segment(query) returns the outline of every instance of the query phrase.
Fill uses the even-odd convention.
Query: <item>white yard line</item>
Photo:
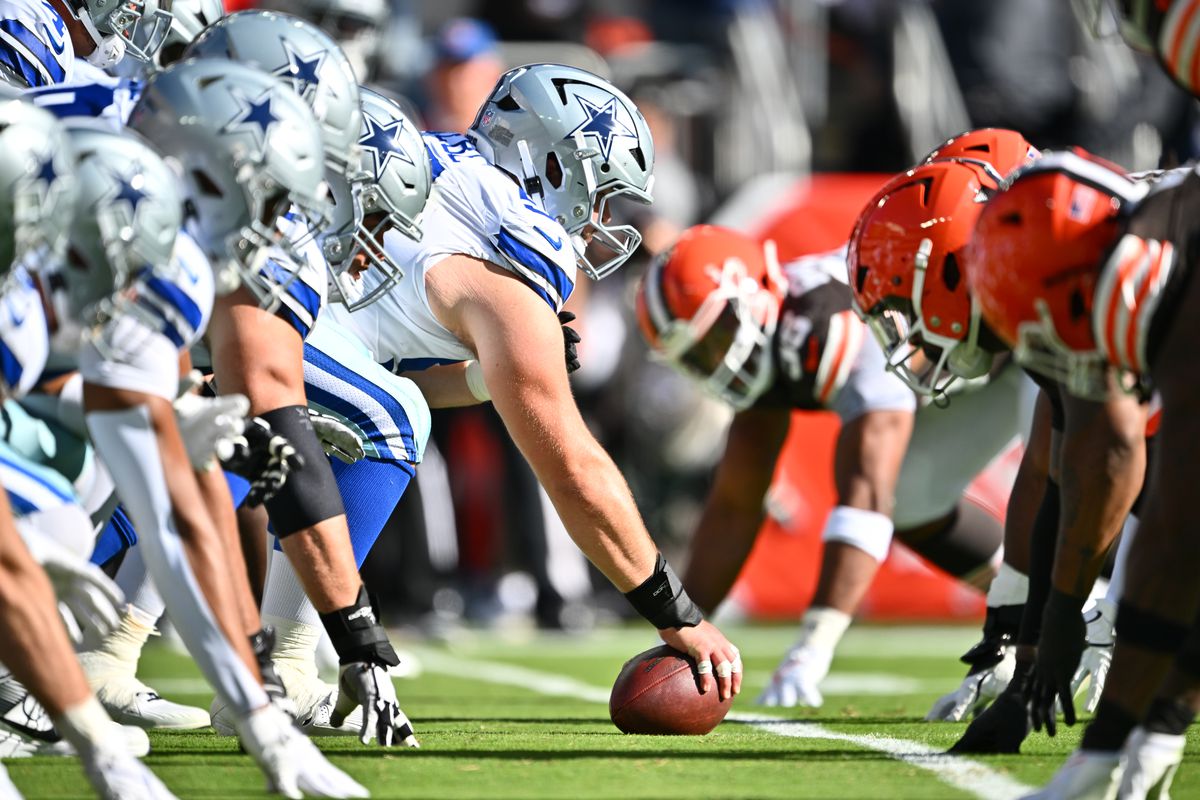
[[[865,749],[883,753],[893,758],[929,772],[940,781],[982,800],[1014,800],[1033,791],[1033,787],[1021,783],[979,762],[945,754],[935,748],[916,742],[884,736],[849,734],[828,729],[818,724],[775,718],[759,714],[732,712],[727,718],[776,735],[798,738],[842,741]],[[490,683],[513,686],[541,694],[608,704],[609,690],[560,675],[497,662],[462,658],[422,647],[418,654],[428,669],[437,674]]]

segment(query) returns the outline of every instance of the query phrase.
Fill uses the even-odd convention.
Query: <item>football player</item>
[[[1017,630],[1009,634],[1017,644],[1013,679],[994,704],[975,721],[956,747],[960,750],[1013,751],[1028,732],[1024,693],[1033,679],[1035,644],[1058,635],[1064,625],[1082,626],[1080,612],[1101,567],[1107,548],[1119,531],[1140,488],[1144,469],[1145,412],[1136,399],[1117,391],[1101,391],[1094,400],[1076,399],[1051,379],[1033,373],[1042,390],[1029,443],[1009,506],[1006,541],[1029,542],[1029,595]],[[999,186],[1002,172],[985,160],[962,158],[936,159],[896,178],[863,213],[851,242],[850,279],[858,303],[895,369],[927,381],[932,391],[986,372],[1005,344],[982,322],[962,272],[961,260],[985,197]],[[1072,597],[1070,603],[1049,591],[1056,543],[1060,536],[1070,554],[1053,581]],[[1063,471],[1066,463],[1109,463],[1117,464],[1111,471]],[[1057,599],[1047,617],[1054,622],[1043,635],[1042,610],[1047,594]],[[972,652],[986,669],[1001,660],[994,647],[992,653]],[[1034,709],[1051,718],[1054,699],[1041,698]],[[1052,649],[1042,652],[1038,670],[1047,671],[1056,653]],[[973,669],[968,679],[982,689],[987,673]],[[1074,722],[1070,695],[1061,700],[1069,721]],[[1074,659],[1066,682],[1072,683],[1079,659]],[[1074,613],[1065,610],[1078,599]]]
[[[383,233],[384,249],[406,272],[392,290],[371,305],[351,312],[334,306],[331,316],[361,337],[376,358],[413,377],[433,406],[491,401],[546,490],[576,543],[671,645],[697,658],[703,690],[712,690],[714,673],[722,698],[740,690],[741,663],[735,648],[702,616],[649,538],[622,477],[584,424],[570,392],[564,360],[564,334],[556,315],[573,289],[577,266],[595,280],[614,272],[638,246],[641,237],[633,227],[610,223],[608,206],[617,196],[650,203],[654,150],[649,131],[637,108],[617,89],[591,72],[539,63],[504,74],[467,133],[425,134],[435,187],[422,219],[423,237],[419,243],[394,232]],[[370,270],[363,276],[367,293],[380,277]]]
[[[1110,30],[1110,21],[1115,21],[1121,35],[1132,48],[1155,55],[1164,70],[1180,87],[1196,96],[1200,96],[1200,33],[1195,24],[1196,15],[1200,9],[1200,0],[1090,0],[1082,5],[1091,16],[1086,21],[1094,32],[1101,35]]]
[[[1117,618],[1120,632],[1103,696],[1078,750],[1037,798],[1100,796],[1145,797],[1152,790],[1166,796],[1172,774],[1182,757],[1185,731],[1200,707],[1200,659],[1194,622],[1200,599],[1194,579],[1198,556],[1185,531],[1198,436],[1191,425],[1196,401],[1191,349],[1195,326],[1187,310],[1200,301],[1190,277],[1195,255],[1192,242],[1200,201],[1200,176],[1188,169],[1168,174],[1153,186],[1132,181],[1117,168],[1081,153],[1063,153],[1023,171],[985,209],[963,264],[988,324],[1013,348],[1019,360],[1055,374],[1063,384],[1085,392],[1119,369],[1125,384],[1153,388],[1162,402],[1161,430],[1144,500],[1141,526],[1132,547]],[[1077,654],[1077,644],[1068,638],[1066,661]],[[1056,579],[1064,552],[1061,547],[1055,566]]]
[[[1,0],[0,5],[0,81],[19,88],[32,88],[75,82],[77,70],[85,71],[91,79],[121,61],[127,53],[140,60],[149,60],[165,38],[171,23],[170,2],[160,5],[159,0],[124,2],[117,0]],[[134,43],[134,29],[142,29],[142,44]]]
[[[763,519],[763,503],[793,410],[836,410],[842,421],[833,468],[839,503],[826,522],[820,583],[802,622],[801,638],[785,657],[759,701],[771,705],[821,705],[820,682],[826,676],[836,646],[888,549],[894,532],[932,562],[962,579],[991,578],[1003,534],[998,524],[960,498],[968,483],[1020,432],[1023,380],[1016,369],[1000,373],[983,389],[958,393],[949,409],[927,406],[918,412],[914,393],[895,375],[886,371],[883,355],[854,312],[846,276],[846,249],[796,260],[779,269],[770,244],[765,248],[732,231],[702,225],[690,230],[650,268],[638,291],[638,316],[643,333],[658,353],[738,411],[702,517],[694,535],[685,584],[707,611],[721,602],[746,558]],[[985,437],[967,435],[980,417],[992,420]],[[948,440],[958,443],[953,458],[943,447]],[[1028,145],[1014,156],[1013,167],[1027,156]]]

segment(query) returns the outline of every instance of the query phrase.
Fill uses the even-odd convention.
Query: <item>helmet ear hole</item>
[[[943,276],[943,281],[948,291],[954,292],[958,287],[961,281],[961,273],[956,256],[952,253],[948,253],[944,259]]]
[[[560,162],[556,153],[552,151],[546,155],[545,172],[545,176],[548,182],[556,189],[561,187],[563,179],[563,171]]]
[[[510,93],[496,101],[496,105],[500,110],[507,111],[515,111],[520,110],[520,106]]]
[[[194,169],[191,173],[194,182],[198,189],[205,195],[211,197],[221,198],[224,194],[216,181],[205,171],[198,169]]]
[[[862,293],[869,270],[869,266],[861,265],[857,268],[855,277],[856,291]]]

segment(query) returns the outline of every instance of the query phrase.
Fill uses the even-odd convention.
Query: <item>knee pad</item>
[[[1003,544],[1003,528],[997,520],[972,503],[964,502],[933,531],[918,537],[906,536],[903,532],[899,534],[900,540],[922,557],[945,572],[957,578],[964,579],[977,575],[983,570],[994,567]]]
[[[882,564],[888,554],[894,529],[892,521],[889,517],[881,513],[845,506],[837,506],[831,512],[826,522],[822,536],[823,542],[841,542],[862,550]]]
[[[284,486],[265,504],[276,535],[283,538],[345,513],[343,503],[327,458],[313,429],[306,406],[290,406],[273,410],[260,415],[276,433],[286,437],[302,458],[303,466],[289,473]]]

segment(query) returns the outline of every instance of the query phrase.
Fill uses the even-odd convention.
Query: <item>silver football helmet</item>
[[[79,189],[69,235],[66,261],[55,271],[62,279],[49,284],[65,288],[65,315],[87,332],[96,331],[102,323],[121,312],[133,308],[129,290],[135,279],[148,271],[162,275],[171,262],[172,250],[183,220],[184,200],[178,177],[143,138],[129,131],[117,132],[105,124],[82,119],[68,125],[67,132],[76,161],[76,177]]]
[[[608,204],[621,195],[649,205],[652,201],[654,150],[650,130],[643,116],[626,95],[604,79],[581,69],[553,64],[535,64],[516,68],[504,74],[479,112],[468,133],[483,156],[515,177],[529,196],[541,203],[548,214],[557,219],[574,239],[581,269],[593,279],[600,279],[617,269],[641,244],[641,234],[630,225],[611,225]],[[585,252],[589,245],[600,245],[614,255],[595,264]]]
[[[348,61],[332,38],[308,21],[289,15],[266,11],[250,10],[223,17],[207,28],[184,52],[184,58],[221,58],[251,66],[283,79],[308,103],[320,125],[328,165],[337,176],[352,177],[359,163],[357,145],[362,119],[358,82]]]
[[[172,0],[66,0],[67,9],[84,27],[96,45],[96,51],[86,59],[96,66],[106,69],[120,62],[126,54],[143,61],[149,61],[163,43],[171,26],[172,14]],[[135,32],[140,34],[135,42]]]
[[[74,159],[62,125],[52,114],[32,104],[15,98],[13,89],[0,89],[0,164],[0,275],[6,275],[15,262],[19,262],[36,253],[44,255],[39,260],[54,261],[65,252],[68,225],[74,211],[77,188]]]
[[[181,60],[185,49],[207,26],[226,15],[222,0],[173,0],[171,22],[161,46],[154,51],[151,59],[147,61],[121,62],[116,71],[125,77],[147,78],[149,74]],[[139,23],[133,34],[134,43],[145,48],[153,29]]]
[[[260,9],[288,12],[314,23],[336,40],[347,57],[360,81],[369,80],[376,70],[383,42],[382,32],[388,29],[391,10],[388,0],[262,0],[257,4]]]
[[[362,87],[363,125],[359,141],[362,155],[362,170],[366,177],[361,196],[363,217],[351,235],[353,248],[337,259],[329,258],[340,301],[352,311],[370,304],[380,297],[403,277],[404,269],[382,248],[382,234],[389,229],[394,229],[415,240],[422,238],[418,220],[428,198],[432,182],[428,153],[416,125],[406,116],[398,103],[374,91]],[[340,263],[343,268],[360,256],[383,279],[366,294],[355,296],[351,277],[332,265]]]
[[[304,100],[276,78],[251,67],[217,59],[184,60],[153,76],[133,110],[128,125],[153,143],[183,179],[189,214],[188,229],[213,260],[220,290],[231,291],[239,278],[259,299],[264,308],[275,309],[285,288],[262,272],[270,248],[277,247],[298,259],[295,248],[327,225],[330,213],[320,130]],[[296,237],[295,225],[310,225],[308,237]],[[289,210],[299,211],[301,217],[282,218]]]

